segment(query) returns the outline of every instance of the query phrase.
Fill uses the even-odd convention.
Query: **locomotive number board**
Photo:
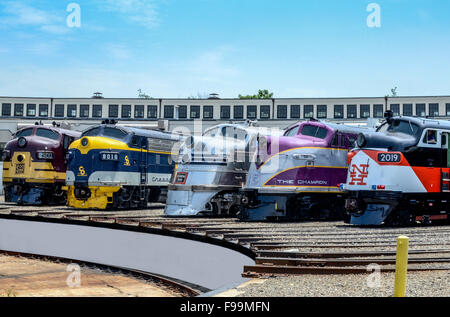
[[[118,153],[102,152],[101,155],[101,160],[106,161],[119,161],[119,155]]]
[[[401,160],[401,155],[397,153],[379,153],[378,156],[378,161],[382,163],[399,163]]]

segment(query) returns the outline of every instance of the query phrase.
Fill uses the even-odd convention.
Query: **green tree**
[[[269,90],[259,90],[257,95],[239,95],[239,98],[242,99],[269,99],[273,98],[274,94],[275,93],[269,92]]]
[[[398,96],[398,92],[397,91],[398,87],[395,87],[390,90],[391,92],[391,94],[386,96],[387,97],[396,97]]]
[[[143,99],[151,99],[151,97],[143,92],[141,89],[138,89],[138,98]]]

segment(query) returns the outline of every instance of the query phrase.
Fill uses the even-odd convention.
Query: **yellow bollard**
[[[395,276],[395,280],[394,297],[405,297],[406,290],[407,274],[408,262],[408,258],[409,238],[405,236],[398,237],[397,248],[396,269]]]

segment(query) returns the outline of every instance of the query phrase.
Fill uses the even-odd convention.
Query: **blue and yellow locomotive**
[[[104,121],[104,124],[86,130],[79,139],[71,145],[67,156],[68,164],[66,179],[67,200],[69,206],[80,209],[122,209],[145,208],[149,202],[165,201],[168,185],[175,165],[171,155],[177,151],[173,148],[182,140],[180,136],[161,131],[122,127]]]

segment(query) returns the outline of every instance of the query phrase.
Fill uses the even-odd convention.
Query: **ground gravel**
[[[372,280],[369,274],[365,275],[309,275],[269,278],[263,283],[251,283],[242,288],[238,289],[239,296],[252,297],[270,297],[274,296],[287,297],[389,297],[393,295],[394,283],[395,277],[394,273],[382,273],[379,287],[368,287],[368,279]],[[436,272],[420,272],[408,273],[406,297],[450,297],[450,271],[438,271]]]

